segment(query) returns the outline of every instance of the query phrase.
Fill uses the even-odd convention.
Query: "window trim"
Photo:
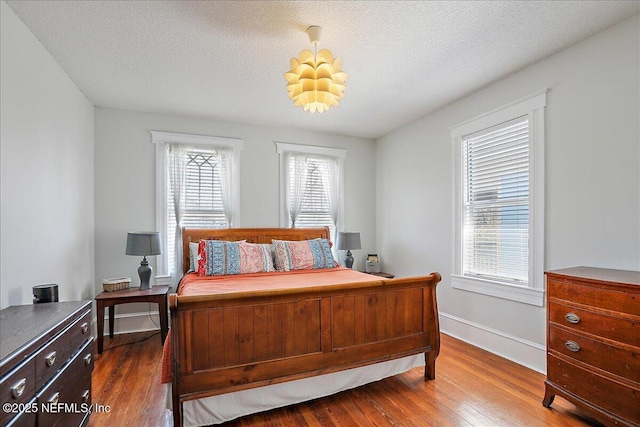
[[[167,238],[166,234],[167,222],[167,202],[166,198],[167,184],[166,167],[167,169],[166,148],[167,143],[176,143],[190,146],[199,145],[230,148],[234,150],[233,163],[233,182],[238,183],[233,189],[234,216],[233,226],[238,227],[240,215],[240,151],[242,150],[244,141],[242,139],[234,138],[155,131],[149,131],[153,142],[156,146],[156,230],[161,233],[163,248],[167,247]],[[167,284],[173,281],[168,271],[168,255],[166,248],[161,256],[157,256],[157,272],[156,279],[160,279]]]
[[[336,231],[341,230],[343,226],[344,218],[344,162],[346,158],[347,150],[338,148],[305,145],[279,142],[274,142],[276,146],[276,150],[279,156],[279,174],[280,184],[279,188],[280,210],[280,227],[289,228],[286,211],[287,211],[285,198],[286,192],[286,180],[284,168],[284,155],[290,152],[308,154],[313,154],[333,157],[338,160],[339,180],[340,184],[338,189],[340,203],[336,227]]]
[[[454,263],[451,278],[453,288],[482,294],[538,306],[544,306],[545,285],[544,276],[544,195],[545,181],[544,170],[545,125],[544,110],[548,89],[544,89],[533,94],[451,127],[451,135],[454,145],[454,227]],[[527,286],[520,286],[509,283],[466,276],[462,275],[462,233],[464,217],[463,211],[462,142],[463,137],[522,116],[528,116],[529,120],[530,161],[529,190],[530,221],[529,242],[529,277]]]

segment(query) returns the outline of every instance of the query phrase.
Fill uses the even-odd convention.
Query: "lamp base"
[[[151,288],[150,281],[151,275],[153,270],[149,265],[148,261],[147,261],[145,256],[140,264],[140,267],[138,268],[138,272],[140,280],[140,285],[139,290],[147,290]]]
[[[353,267],[354,259],[349,249],[347,251],[345,259],[345,267],[350,268],[350,269]]]

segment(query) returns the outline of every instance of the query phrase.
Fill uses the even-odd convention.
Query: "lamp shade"
[[[151,255],[160,255],[162,252],[160,234],[159,232],[127,232],[126,255],[140,255],[144,256]]]
[[[337,249],[342,250],[354,250],[361,249],[360,232],[338,232],[337,239]]]
[[[332,106],[338,106],[339,102],[344,96],[347,74],[342,71],[340,58],[334,58],[331,52],[325,48],[315,54],[309,50],[303,50],[297,58],[291,58],[291,70],[284,75],[288,83],[287,87],[288,95],[294,102],[294,106],[301,106],[306,110],[313,113],[317,111],[321,113],[327,110]]]
[[[301,52],[298,58],[291,58],[290,64],[291,68],[284,76],[287,81],[287,89],[288,95],[294,102],[294,106],[302,106],[304,110],[313,113],[317,111],[321,113],[330,109],[331,106],[338,106],[339,102],[344,96],[346,85],[347,73],[343,72],[340,58],[334,58],[332,53],[327,49],[321,49],[318,53],[317,48],[320,39],[321,27],[313,25],[306,29],[311,43],[315,46],[314,53],[306,49]]]

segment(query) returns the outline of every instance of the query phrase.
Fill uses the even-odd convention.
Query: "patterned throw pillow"
[[[271,245],[267,244],[253,244],[242,241],[235,242],[215,240],[201,240],[199,244],[198,253],[199,257],[198,264],[198,274],[210,276],[215,275],[229,275],[253,273],[274,271],[271,249]]]
[[[244,242],[239,243],[240,253],[240,270],[242,274],[264,272],[270,272],[275,271],[273,263],[272,246],[271,244],[256,244]]]
[[[208,276],[215,275],[240,274],[239,243],[216,240],[201,240],[199,244],[198,255],[199,253],[198,268],[198,274]]]
[[[286,271],[308,269],[314,269],[331,268],[335,267],[335,261],[332,254],[329,241],[326,239],[317,238],[312,240],[294,241],[272,240],[275,259],[275,268],[279,271]]]

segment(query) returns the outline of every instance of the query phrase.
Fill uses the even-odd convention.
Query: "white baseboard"
[[[440,312],[439,316],[441,332],[493,353],[541,373],[546,373],[546,346],[520,338],[450,314]]]
[[[153,311],[149,312],[141,312],[120,314],[116,314],[114,320],[114,335],[122,334],[160,330],[160,320],[158,311]],[[108,313],[105,313],[104,326],[104,336],[108,337],[109,335]],[[97,338],[97,325],[96,321],[97,317],[92,318],[92,329],[93,333]]]

